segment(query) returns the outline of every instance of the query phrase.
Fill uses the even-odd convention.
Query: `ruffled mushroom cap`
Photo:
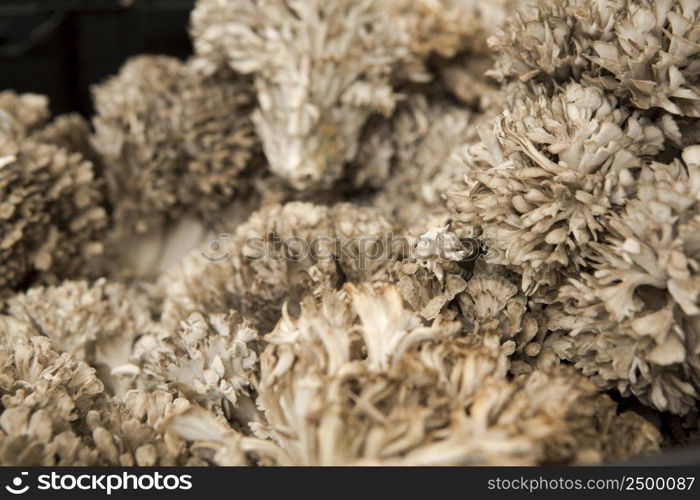
[[[175,140],[170,129],[168,117],[173,114],[182,63],[175,58],[142,56],[130,60],[121,68],[120,73],[95,87],[93,91],[96,115],[93,119],[95,130],[94,145],[105,160],[106,174],[110,184],[110,197],[120,204],[115,209],[125,215],[114,215],[144,233],[150,224],[133,215],[145,211],[144,217],[152,216],[157,218],[157,214],[174,206],[176,202],[173,184],[178,164],[177,149],[171,145]]]
[[[97,369],[100,377],[111,393],[122,393],[139,371],[132,358],[132,350],[138,337],[152,331],[155,327],[151,314],[148,297],[143,292],[118,283],[109,282],[102,278],[92,284],[82,281],[65,281],[59,286],[30,288],[26,293],[18,294],[7,301],[8,314],[25,322],[39,333],[51,339],[55,348],[73,355],[75,359],[86,362]]]
[[[143,375],[147,381],[146,385],[151,387],[162,384],[183,394],[191,401],[196,401],[203,406],[220,409],[232,419],[238,414],[255,413],[251,382],[258,370],[258,358],[257,354],[258,334],[236,312],[232,311],[227,314],[213,314],[206,317],[195,311],[173,332],[164,329],[153,335],[143,337],[135,348],[143,361]],[[252,420],[251,416],[243,415],[239,418],[245,421]]]
[[[41,141],[41,137],[27,136],[44,118],[47,101],[39,96],[16,96],[8,114],[0,106],[0,122],[10,124],[7,133],[3,124],[0,130],[0,292],[19,288],[37,281],[48,282],[84,275],[87,264],[103,253],[102,241],[109,220],[105,211],[101,180],[96,179],[92,163],[79,153]],[[1,101],[6,101],[8,94],[4,93]],[[9,115],[17,117],[4,122]]]
[[[607,397],[598,394],[594,385],[569,370],[538,372],[509,381],[506,377],[507,362],[503,352],[474,346],[453,335],[458,325],[437,320],[428,325],[404,307],[398,290],[392,285],[347,286],[345,291],[325,293],[321,299],[307,297],[298,316],[285,314],[275,330],[264,339],[269,344],[261,358],[261,371],[257,389],[264,412],[264,421],[250,423],[256,437],[246,437],[227,427],[202,410],[190,409],[171,419],[172,430],[199,445],[211,448],[220,464],[242,463],[246,456],[256,456],[261,464],[294,465],[340,465],[363,464],[387,465],[522,464],[584,462],[632,452],[648,452],[656,449],[661,436],[646,420],[625,421],[637,429],[635,441],[616,432],[615,404]]]
[[[564,334],[559,340],[561,356],[572,361],[603,388],[616,388],[624,395],[633,394],[643,402],[660,410],[683,414],[695,407],[700,383],[700,333],[698,298],[700,294],[700,243],[700,146],[685,148],[681,159],[669,164],[652,163],[644,168],[639,179],[636,196],[629,201],[621,214],[610,216],[605,223],[611,234],[595,247],[594,274],[584,274],[560,290],[561,307],[551,309],[551,328]]]
[[[47,97],[42,95],[27,93],[22,95],[10,90],[0,92],[0,135],[8,136],[17,139],[28,136],[46,123],[50,119],[49,101]]]
[[[385,2],[391,15],[400,19],[408,33],[411,51],[417,60],[423,61],[432,74],[431,89],[443,87],[463,103],[475,108],[482,107],[488,96],[498,89],[496,80],[486,73],[494,63],[486,41],[505,20],[509,14],[522,0],[390,0]]]
[[[24,466],[39,465],[49,466],[60,465],[95,465],[95,454],[83,441],[80,434],[80,424],[86,413],[102,396],[103,384],[97,377],[94,369],[65,353],[60,354],[54,350],[48,338],[39,336],[15,336],[10,332],[3,331],[0,337],[0,362],[1,366],[0,387],[2,394],[2,412],[0,416],[0,462],[4,465]]]
[[[0,134],[17,140],[28,138],[62,148],[73,153],[79,153],[96,165],[99,159],[90,144],[91,131],[88,122],[77,113],[72,113],[61,115],[50,121],[49,99],[45,96],[36,94],[18,94],[10,90],[0,92]]]
[[[191,405],[185,399],[175,399],[166,391],[154,390],[152,391],[130,391],[122,399],[113,398],[90,411],[86,417],[87,434],[92,440],[99,465],[118,465],[123,467],[138,466],[142,467],[163,466],[194,466],[209,465],[206,460],[198,456],[189,449],[184,441],[166,429],[165,424],[171,415],[185,410]]]
[[[401,460],[388,464],[433,465],[465,464],[470,465],[527,465],[565,463],[584,464],[647,454],[657,452],[661,437],[658,430],[644,419],[631,419],[625,414],[617,416],[614,402],[607,396],[599,394],[592,383],[583,377],[575,377],[570,370],[559,368],[519,376],[510,381],[497,377],[482,376],[482,383],[474,385],[467,411],[460,409],[454,412],[450,426],[444,430],[444,438],[414,449]],[[621,423],[628,425],[633,429],[620,427]]]
[[[91,128],[89,122],[78,113],[67,113],[69,114],[60,115],[33,134],[32,138],[40,142],[51,144],[65,149],[71,152],[76,152],[82,154],[85,158],[93,163],[96,172],[101,173],[101,157],[94,148],[92,144],[92,137],[93,133]]]
[[[477,53],[488,51],[486,40],[488,35],[505,20],[509,8],[518,3],[516,0],[388,0],[387,5],[392,15],[402,17],[410,37],[410,47],[413,53],[423,59],[435,54],[448,60],[465,51]]]
[[[232,309],[238,310],[261,332],[269,331],[279,317],[283,302],[290,298],[299,298],[307,292],[318,293],[322,290],[336,288],[346,280],[361,280],[382,275],[392,261],[391,248],[386,241],[392,226],[375,210],[346,203],[330,207],[300,202],[293,202],[282,205],[273,205],[254,213],[246,223],[237,228],[235,234],[221,239],[215,251],[210,246],[192,254],[161,280],[166,289],[165,320],[178,323],[195,311],[206,313],[225,313]]]
[[[531,291],[544,284],[557,285],[566,274],[586,265],[589,243],[598,239],[603,230],[602,218],[622,204],[634,187],[634,178],[645,157],[653,157],[663,148],[664,138],[660,129],[638,114],[618,105],[615,98],[594,87],[570,84],[550,100],[541,88],[521,91],[499,118],[493,130],[481,130],[481,141],[465,152],[467,190],[448,194],[448,205],[455,217],[454,225],[459,234],[479,237],[494,250],[494,262],[512,266],[523,275],[523,289]]]
[[[490,40],[491,48],[499,55],[494,74],[502,79],[513,77],[523,80],[534,78],[549,78],[563,84],[571,79],[595,85],[612,92],[640,109],[660,108],[674,115],[700,117],[700,63],[697,57],[700,38],[700,3],[696,0],[641,0],[613,2],[602,0],[546,0],[526,3],[503,27],[501,32]]]
[[[397,111],[390,121],[377,128],[370,128],[366,133],[366,142],[358,159],[359,170],[356,176],[357,180],[382,187],[373,201],[374,205],[388,214],[407,229],[414,227],[427,218],[447,213],[442,195],[463,179],[463,166],[458,161],[453,161],[452,156],[462,144],[474,141],[477,137],[472,112],[443,100],[429,100],[422,95],[413,94]]]
[[[333,1],[317,0],[287,2],[283,0],[243,1],[200,0],[192,14],[192,34],[197,55],[209,64],[209,72],[217,71],[222,67],[229,67],[240,73],[253,75],[259,105],[254,114],[255,125],[271,170],[295,188],[301,190],[329,186],[341,176],[345,163],[354,159],[357,153],[360,133],[371,114],[391,115],[397,99],[391,79],[399,69],[404,70],[411,57],[408,38],[398,19],[389,15],[383,2],[344,0]]]
[[[199,0],[191,18],[196,56],[184,62],[169,57],[143,56],[128,61],[118,75],[95,87],[95,134],[78,114],[51,119],[45,96],[0,92],[0,464],[17,466],[370,465],[521,465],[601,463],[655,452],[661,443],[682,442],[697,433],[700,379],[700,109],[699,0],[545,0],[525,5],[496,32],[518,0]],[[618,407],[606,390],[637,398]],[[220,236],[192,253],[210,231]]]
[[[174,400],[171,394],[164,391],[130,391],[121,398],[106,398],[103,385],[94,369],[66,353],[59,354],[52,347],[52,342],[45,336],[29,336],[15,323],[12,331],[3,332],[0,360],[1,367],[0,386],[3,408],[0,414],[0,464],[16,466],[101,466],[118,464],[122,466],[185,465],[206,465],[207,461],[191,451],[182,440],[168,432],[161,426],[174,411],[181,411],[190,404],[182,399]],[[1,322],[0,327],[6,327],[9,322]]]
[[[385,278],[389,266],[397,256],[398,249],[393,247],[394,230],[395,228],[379,209],[372,207],[365,207],[349,203],[337,203],[330,208],[329,214],[333,224],[332,232],[334,240],[334,247],[333,252],[345,281],[353,283],[368,282],[379,279]]]
[[[166,288],[165,320],[175,319],[175,325],[199,307],[203,313],[225,313],[233,308],[239,310],[257,326],[270,329],[274,324],[284,301],[291,294],[319,288],[336,286],[340,279],[331,248],[333,231],[327,207],[304,203],[292,203],[284,205],[273,205],[253,214],[246,223],[238,227],[234,235],[221,238],[216,249],[209,246],[191,254],[162,281]],[[322,238],[315,254],[311,254],[309,245],[317,237]]]
[[[253,100],[248,83],[228,72],[206,77],[199,72],[196,60],[185,63],[173,58],[158,56],[139,56],[128,61],[118,75],[94,88],[96,112],[94,145],[105,159],[107,177],[110,183],[110,192],[120,226],[142,233],[155,224],[186,214],[195,214],[205,219],[212,213],[225,207],[234,200],[240,186],[240,174],[255,157],[256,143],[250,118]]]
[[[461,240],[445,226],[433,228],[415,239],[409,237],[411,246],[410,255],[396,264],[392,270],[391,277],[396,284],[405,302],[424,319],[431,320],[440,317],[461,322],[461,333],[477,345],[495,345],[509,352],[510,364],[509,368],[512,373],[528,373],[536,366],[542,368],[555,364],[558,358],[548,362],[540,356],[547,330],[539,326],[545,322],[536,318],[540,315],[539,306],[518,289],[519,276],[498,265],[489,264],[476,240]]]
[[[469,107],[486,113],[499,109],[494,105],[494,96],[498,95],[500,88],[496,79],[491,76],[489,72],[493,65],[493,60],[489,53],[479,53],[473,54],[469,53],[445,62],[439,66],[438,71],[440,82],[450,94]]]
[[[404,237],[409,246],[407,257],[396,263],[392,270],[391,277],[396,284],[405,302],[424,319],[431,320],[442,314],[454,318],[455,314],[447,312],[447,307],[457,295],[465,290],[471,272],[473,253],[453,233],[449,232],[447,226],[437,226],[416,237],[408,233]]]
[[[511,346],[512,351],[509,369],[513,374],[530,373],[534,367],[545,368],[549,366],[544,359],[540,359],[545,332],[540,326],[541,320],[525,295],[518,289],[517,285],[500,273],[486,273],[476,272],[469,280],[464,291],[457,296],[462,314],[469,320],[468,334],[483,342],[490,342],[489,337],[497,339],[500,344]]]

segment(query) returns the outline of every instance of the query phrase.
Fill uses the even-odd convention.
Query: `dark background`
[[[33,92],[49,95],[53,113],[77,111],[88,117],[92,111],[90,86],[117,72],[125,60],[130,56],[143,53],[172,55],[184,58],[193,52],[187,31],[189,14],[196,0],[0,0],[0,90],[13,89],[19,92]]]

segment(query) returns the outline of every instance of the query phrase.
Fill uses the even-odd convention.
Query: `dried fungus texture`
[[[147,388],[165,384],[168,389],[185,395],[187,399],[217,410],[233,419],[237,418],[247,422],[256,413],[251,382],[258,371],[258,333],[233,310],[225,314],[212,314],[207,316],[194,312],[173,332],[166,329],[140,339],[136,351],[142,359],[143,382]]]
[[[174,400],[170,394],[162,391],[145,392],[132,391],[122,399],[104,397],[102,382],[97,377],[94,369],[66,353],[60,354],[53,349],[50,339],[42,336],[28,337],[18,336],[11,346],[4,344],[0,349],[2,364],[2,397],[3,411],[0,417],[0,464],[19,466],[93,466],[116,465],[126,466],[179,465],[199,465],[207,463],[190,453],[184,442],[162,428],[165,421],[174,411],[181,411],[190,404],[184,400]]]
[[[387,2],[392,15],[402,17],[410,37],[410,45],[412,52],[421,58],[426,58],[434,54],[447,60],[463,52],[479,53],[488,51],[486,40],[488,35],[505,20],[509,9],[519,2],[515,0],[391,0]]]
[[[374,279],[386,273],[393,256],[389,240],[393,227],[377,210],[342,203],[331,207],[301,202],[292,202],[284,205],[272,205],[255,213],[231,235],[226,235],[218,241],[192,253],[178,266],[160,280],[165,291],[164,321],[177,323],[196,311],[207,313],[226,313],[232,308],[238,310],[257,327],[268,332],[277,320],[284,301],[297,300],[307,292],[317,293],[324,289],[336,288],[345,281],[358,281]]]
[[[59,465],[93,465],[96,461],[95,453],[83,439],[80,427],[86,414],[102,395],[103,384],[97,377],[94,369],[65,353],[61,354],[54,350],[49,339],[42,336],[13,335],[12,331],[3,331],[0,349],[2,402],[3,411],[0,415],[0,464],[5,465],[25,466],[38,465],[48,466]]]
[[[487,46],[487,40],[505,20],[510,13],[524,1],[520,0],[417,0],[393,0],[386,3],[390,10],[403,19],[411,41],[410,45],[412,53],[419,59],[425,60],[432,74],[431,88],[442,87],[463,103],[473,108],[485,110],[490,107],[489,101],[498,88],[497,82],[488,72],[493,64],[493,57]]]
[[[0,134],[16,139],[31,138],[39,142],[50,144],[63,148],[73,153],[81,153],[84,157],[97,165],[99,158],[90,143],[91,129],[87,121],[77,113],[72,113],[61,115],[50,121],[49,101],[46,96],[28,93],[18,94],[12,91],[2,91],[0,95]]]
[[[610,217],[606,224],[610,231],[608,236],[594,247],[595,257],[592,274],[583,274],[560,290],[559,299],[563,307],[552,310],[551,328],[565,333],[560,340],[560,355],[574,363],[603,388],[618,388],[623,395],[633,394],[643,402],[663,411],[683,414],[696,407],[700,382],[700,342],[698,297],[700,293],[700,248],[698,237],[700,226],[700,145],[685,149],[681,159],[668,164],[652,163],[644,167],[638,181],[636,196],[629,201],[622,213]]]
[[[464,150],[466,190],[448,193],[450,208],[455,217],[454,225],[459,235],[478,237],[494,249],[493,262],[511,266],[523,275],[523,290],[532,291],[543,285],[558,286],[567,275],[587,265],[591,242],[595,242],[604,231],[603,218],[615,212],[635,188],[635,177],[645,158],[652,158],[664,148],[664,137],[661,129],[635,111],[619,105],[617,99],[594,87],[571,83],[550,99],[542,87],[523,89],[515,95],[490,129],[485,127],[480,130],[481,141]]]
[[[678,116],[700,117],[700,63],[697,56],[700,37],[700,3],[696,0],[543,0],[528,3],[506,22],[501,32],[491,39],[491,47],[499,56],[494,72],[500,78],[517,78],[521,80],[544,77],[563,84],[571,79],[592,84],[615,94],[639,109],[659,108]]]
[[[301,190],[329,186],[342,175],[344,164],[356,157],[361,130],[372,114],[390,115],[398,99],[392,82],[399,70],[406,72],[411,60],[407,34],[398,18],[389,15],[384,2],[345,0],[329,2],[322,0],[245,0],[233,2],[222,0],[200,0],[192,14],[192,34],[197,55],[209,63],[210,73],[227,66],[240,73],[253,75],[258,103],[253,119],[271,170],[295,188]]]
[[[498,348],[474,347],[468,340],[455,336],[456,324],[437,320],[427,324],[405,307],[395,286],[376,284],[325,293],[320,299],[307,296],[297,317],[286,313],[273,332],[264,338],[268,345],[262,355],[257,389],[265,418],[250,424],[254,436],[241,435],[202,410],[191,408],[171,419],[172,429],[183,437],[210,447],[219,465],[241,465],[254,456],[262,464],[293,465],[380,465],[521,464],[586,462],[655,450],[660,437],[655,428],[644,420],[615,415],[615,404],[606,396],[598,394],[592,383],[568,370],[540,372],[510,381],[506,378],[507,359]],[[615,425],[623,421],[635,436],[617,433]]]
[[[185,61],[163,56],[137,56],[94,90],[96,114],[90,123],[75,113],[52,118],[45,96],[0,91],[0,464],[17,466],[520,465],[598,464],[638,457],[697,438],[700,399],[700,3],[696,0],[198,0],[190,21],[195,54]]]
[[[227,71],[204,77],[195,61],[183,62],[173,58],[161,56],[139,56],[128,61],[118,75],[94,88],[96,112],[94,145],[105,160],[107,177],[118,224],[128,230],[142,233],[167,221],[189,214],[198,216],[205,220],[234,201],[242,188],[241,174],[255,159],[256,142],[250,117],[253,100],[248,83]]]
[[[364,171],[357,179],[368,182],[385,179],[373,204],[409,229],[424,219],[447,213],[442,195],[463,178],[463,166],[451,158],[461,145],[476,138],[474,123],[475,119],[468,110],[441,100],[429,100],[423,95],[412,95],[390,121],[378,126],[378,130],[370,129],[360,159]]]
[[[486,73],[494,63],[486,41],[505,20],[508,14],[522,2],[517,0],[391,0],[386,2],[392,16],[400,17],[410,38],[410,50],[418,60],[424,60],[432,75],[430,86],[434,88],[442,86],[463,103],[475,108],[480,108],[497,89],[496,81]]]
[[[119,398],[107,396],[94,368],[70,355],[56,351],[50,339],[44,336],[39,336],[13,317],[0,317],[3,338],[0,350],[1,373],[0,380],[3,410],[0,416],[0,464],[16,466],[104,466],[109,465],[138,466],[206,465],[208,461],[190,450],[184,441],[167,431],[164,426],[168,416],[188,408],[189,402],[183,399],[175,399],[166,391],[131,391]]]
[[[546,342],[546,324],[539,309],[534,306],[513,281],[508,272],[498,266],[491,269],[477,269],[467,283],[465,290],[457,297],[461,313],[466,320],[468,334],[484,344],[496,341],[511,350],[509,371],[515,375],[531,373],[536,369],[545,369],[558,364],[559,358],[551,355]]]
[[[149,300],[144,292],[119,283],[111,283],[102,278],[92,284],[82,281],[64,281],[61,285],[50,287],[35,287],[6,301],[8,314],[32,327],[36,332],[51,339],[55,349],[72,354],[76,360],[83,361],[96,368],[109,393],[122,393],[130,386],[130,382],[138,372],[138,366],[134,364],[133,353],[134,344],[139,337],[152,331],[155,327],[149,307]]]
[[[448,310],[455,297],[466,289],[467,281],[472,274],[474,251],[460,241],[445,225],[432,228],[420,235],[414,236],[409,233],[405,235],[410,255],[395,264],[391,271],[391,278],[396,284],[406,304],[426,320],[432,320],[440,315],[453,319],[457,313]]]
[[[60,115],[36,132],[33,136],[37,141],[55,145],[63,148],[71,152],[76,152],[81,154],[87,159],[92,162],[95,170],[99,171],[101,167],[101,157],[95,150],[92,144],[92,130],[88,121],[77,113],[67,113],[69,114]]]
[[[462,55],[441,64],[438,69],[439,81],[450,94],[467,106],[483,112],[488,112],[498,108],[494,104],[494,96],[498,95],[499,87],[496,80],[488,73],[494,63],[489,52],[484,53]]]
[[[183,398],[175,399],[168,391],[155,390],[151,391],[130,391],[122,399],[113,398],[97,406],[86,415],[85,422],[89,439],[93,444],[97,465],[116,465],[124,467],[137,466],[143,467],[162,466],[193,466],[210,465],[206,458],[200,457],[188,447],[184,441],[166,429],[166,424],[169,417],[188,408],[191,404]]]
[[[82,275],[87,265],[103,253],[102,239],[108,223],[102,183],[95,175],[93,164],[79,152],[45,142],[41,138],[41,126],[48,117],[48,101],[42,96],[17,94],[4,92],[0,97],[0,294],[37,281],[48,282]]]
[[[519,290],[520,277],[503,266],[489,263],[489,256],[477,240],[461,240],[446,226],[435,226],[416,238],[409,236],[410,256],[396,263],[392,270],[391,277],[396,284],[406,305],[416,312],[425,320],[432,320],[438,317],[461,322],[460,331],[478,345],[499,345],[509,353],[510,361],[509,371],[515,374],[528,373],[535,368],[545,368],[558,364],[559,359],[547,346],[547,323],[542,314],[541,307]]]
[[[48,97],[42,95],[29,93],[19,94],[10,90],[0,92],[0,134],[7,136],[16,138],[25,137],[45,124],[50,116]]]

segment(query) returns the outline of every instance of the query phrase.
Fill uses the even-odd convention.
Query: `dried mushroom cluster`
[[[225,208],[245,187],[240,175],[256,156],[256,144],[250,116],[253,104],[252,90],[239,76],[224,72],[210,77],[202,75],[193,61],[185,63],[173,58],[160,56],[141,56],[128,61],[117,75],[95,88],[95,134],[93,144],[104,159],[117,224],[133,228],[136,232],[143,233],[167,220],[191,213],[204,216]]]
[[[48,124],[50,116],[47,98],[36,95],[18,95],[11,91],[0,92],[0,298],[10,290],[40,282],[56,282],[65,278],[78,277],[85,272],[90,261],[99,258],[104,250],[103,240],[109,223],[106,207],[104,181],[97,176],[95,167],[82,145],[88,145],[89,128],[82,118],[75,116],[60,117]]]
[[[4,465],[491,465],[590,464],[623,460],[697,440],[700,379],[700,6],[699,0],[383,0],[198,0],[190,23],[195,52],[188,61],[144,55],[126,62],[119,74],[94,87],[95,113],[91,124],[75,114],[51,118],[44,96],[0,92],[0,463]]]

